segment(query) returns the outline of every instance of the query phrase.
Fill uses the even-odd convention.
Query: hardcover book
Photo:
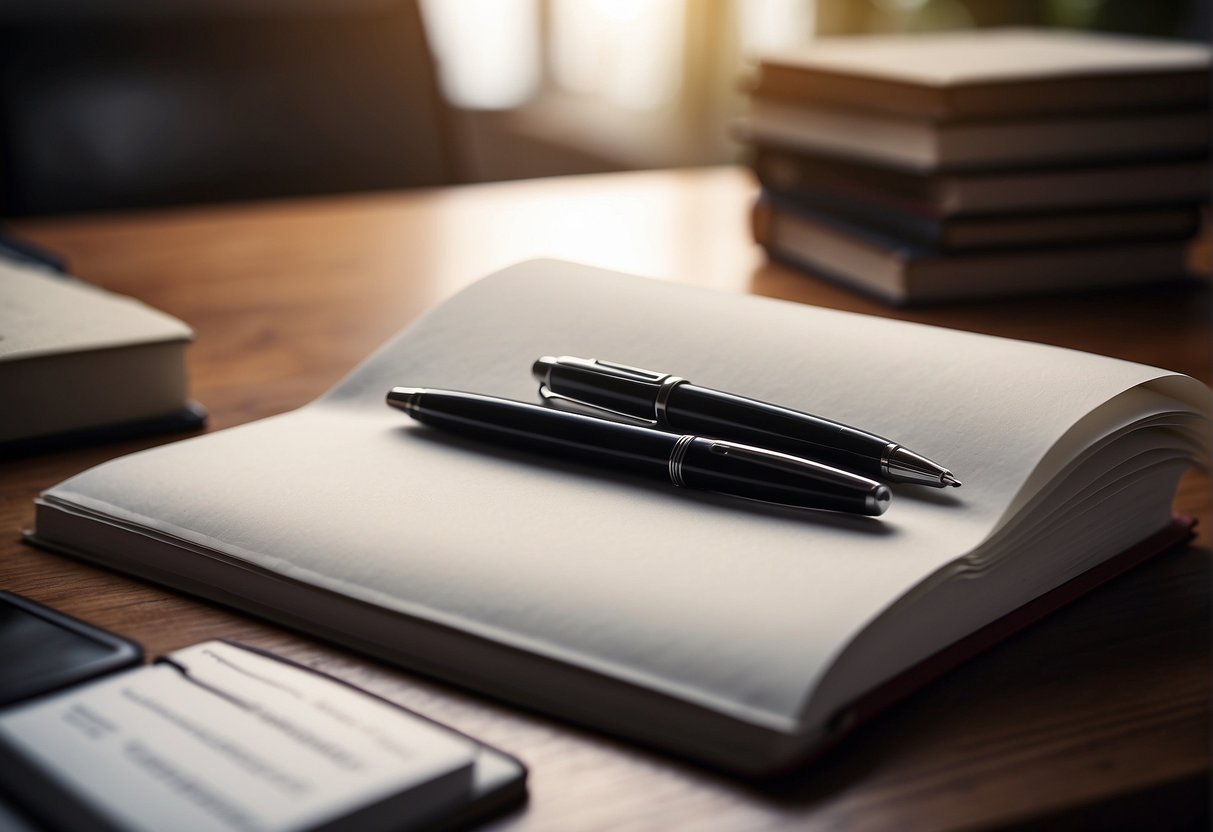
[[[1134,160],[1033,169],[925,174],[760,145],[754,156],[754,171],[764,187],[794,195],[842,200],[867,207],[869,213],[914,214],[938,218],[1016,213],[1137,209],[1208,202],[1210,170],[1206,157],[1169,160]]]
[[[820,751],[874,711],[1004,635],[1131,565],[1187,539],[1188,527],[1172,519],[1171,502],[1181,472],[1209,456],[1211,393],[1201,382],[1172,372],[1084,353],[745,296],[705,291],[558,261],[533,261],[483,279],[415,322],[319,399],[293,412],[113,460],[50,488],[39,498],[33,542],[238,607],[460,684],[742,773],[775,772]],[[950,467],[965,485],[948,491],[895,485],[892,506],[880,519],[780,507],[684,489],[440,433],[384,405],[385,392],[396,385],[449,388],[537,402],[530,364],[542,354],[588,355],[673,372],[705,385],[823,415],[897,440]]]
[[[904,305],[1086,290],[1192,279],[1188,266],[1190,238],[1136,239],[1133,233],[1115,242],[1061,241],[1030,248],[1008,246],[1005,239],[1006,225],[984,229],[988,239],[992,230],[1005,236],[990,247],[945,247],[906,239],[909,235],[892,236],[889,230],[849,221],[766,195],[755,202],[751,213],[753,236],[772,258],[791,264],[894,305]]]
[[[773,99],[850,106],[932,120],[1085,113],[1107,110],[1159,109],[1208,105],[1210,52],[1209,44],[1057,29],[997,28],[945,32],[820,38],[803,47],[763,56],[755,94]]]
[[[205,412],[188,398],[185,351],[194,334],[186,324],[135,299],[115,294],[42,266],[0,257],[0,424],[0,458],[55,448],[200,426]]]
[[[1040,118],[955,122],[937,122],[859,109],[794,103],[755,97],[739,129],[748,141],[918,172],[960,171],[1010,167],[1028,168],[1098,160],[1114,161],[1127,158],[1195,155],[1207,150],[1210,138],[1208,107],[1153,112],[1115,112]]]
[[[1195,204],[1095,211],[1073,211],[951,217],[938,217],[913,211],[901,211],[836,194],[802,190],[791,193],[770,189],[765,197],[794,213],[823,216],[854,227],[864,228],[929,252],[964,251],[1150,241],[1189,240],[1195,236],[1201,220],[1201,205]]]

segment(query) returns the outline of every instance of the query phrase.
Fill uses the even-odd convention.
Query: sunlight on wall
[[[800,45],[812,38],[815,30],[816,3],[811,0],[742,0],[736,4],[737,24],[742,51],[746,56]]]
[[[444,94],[456,106],[474,109],[507,109],[524,103],[536,93],[542,80],[541,59],[539,0],[420,0],[429,38],[437,61]]]
[[[565,91],[601,97],[625,109],[652,110],[667,106],[676,99],[682,82],[684,14],[687,10],[686,0],[551,0],[551,40],[549,44],[554,86]]]
[[[686,79],[687,38],[692,22],[702,24],[705,15],[713,15],[727,27],[734,27],[745,55],[800,44],[814,35],[815,0],[735,0],[731,3],[698,3],[693,0],[420,0],[447,98],[458,107],[489,110],[515,108],[544,93],[568,93],[597,99],[625,111],[653,111],[675,106],[695,79]],[[543,42],[542,10],[547,10],[547,42]]]

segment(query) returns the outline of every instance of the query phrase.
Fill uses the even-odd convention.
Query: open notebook
[[[533,261],[485,278],[414,323],[320,399],[292,413],[117,459],[52,487],[40,498],[33,541],[244,608],[429,673],[739,771],[762,773],[790,764],[828,743],[869,706],[945,655],[958,659],[983,627],[1102,575],[1121,553],[1150,554],[1186,537],[1169,510],[1177,478],[1188,465],[1206,458],[1211,393],[1201,383],[1172,372],[1077,352],[750,297],[708,292],[557,261]],[[892,508],[879,519],[780,508],[672,487],[457,438],[417,424],[383,402],[392,385],[444,387],[535,401],[531,362],[544,353],[584,355],[669,371],[709,386],[814,412],[889,436],[950,467],[965,484],[961,490],[895,486]]]

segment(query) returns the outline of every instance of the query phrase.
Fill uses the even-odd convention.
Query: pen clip
[[[669,374],[592,358],[586,358],[564,355],[562,356],[542,356],[535,362],[533,370],[536,377],[541,383],[550,385],[550,375],[553,369],[561,367],[593,375],[649,385],[659,385],[667,378]]]
[[[600,371],[605,375],[611,375],[637,381],[655,384],[659,384],[669,377],[669,373],[662,373],[632,366],[595,359],[578,359],[562,356],[557,361],[569,364],[592,365],[592,369]]]
[[[545,384],[540,384],[539,389],[539,394],[546,402],[554,405],[559,408],[576,412],[591,411],[588,415],[596,415],[604,413],[625,419],[630,423],[649,426],[654,426],[658,424],[656,419],[646,419],[635,415],[593,404],[567,395],[556,393]]]
[[[674,375],[606,361],[568,356],[542,356],[533,365],[533,373],[540,384],[540,396],[554,403],[570,403],[593,411],[620,416],[640,424],[659,426],[668,426],[666,415],[667,401],[673,389],[687,381]],[[562,368],[574,374],[582,374],[584,384],[593,384],[584,377],[597,378],[604,388],[605,399],[612,400],[611,388],[621,385],[633,388],[627,396],[635,398],[641,414],[633,410],[619,410],[578,396],[554,392],[553,387],[553,371]],[[578,388],[582,383],[573,383],[571,387]],[[653,412],[650,418],[644,411]]]

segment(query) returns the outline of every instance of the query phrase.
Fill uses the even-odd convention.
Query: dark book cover
[[[1111,243],[1189,239],[1198,231],[1202,207],[1196,203],[1087,211],[1057,211],[959,217],[935,216],[912,210],[901,210],[897,205],[876,203],[853,195],[806,187],[790,192],[768,188],[765,196],[785,210],[837,221],[855,228],[867,229],[925,251],[935,253],[1075,245],[1103,242]]]
[[[846,203],[866,213],[894,214],[937,221],[950,217],[1044,213],[1084,210],[1141,209],[1208,202],[1210,193],[1208,155],[1127,159],[1111,163],[1105,162],[964,173],[928,174],[759,143],[754,146],[749,160],[759,182],[770,191],[796,197]]]

